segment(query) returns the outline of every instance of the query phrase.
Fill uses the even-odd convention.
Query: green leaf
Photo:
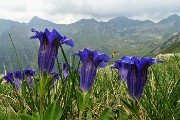
[[[57,108],[59,109],[55,109],[54,113],[53,120],[59,120],[61,118],[63,111],[62,107]]]
[[[55,102],[51,104],[50,104],[47,109],[44,116],[44,120],[59,120],[61,118],[63,111],[62,107],[58,107],[58,109],[56,109],[56,102]]]
[[[21,114],[18,116],[22,119],[20,120],[39,120],[34,118],[33,117],[27,114]]]
[[[52,83],[53,79],[50,75],[46,80],[44,87],[45,86],[44,88],[46,93],[51,87],[52,89]]]
[[[49,105],[44,115],[44,119],[47,120],[53,120],[54,114],[54,113],[57,114],[53,111],[55,111],[56,102],[53,102],[53,103]]]
[[[92,113],[88,111],[87,114],[87,115],[85,119],[86,120],[92,120]]]
[[[0,107],[0,120],[6,119],[5,118],[4,113],[3,112],[1,104]]]
[[[134,113],[134,109],[132,105],[120,98],[123,104],[133,113]]]
[[[11,109],[7,108],[7,120],[15,120],[16,119],[16,115],[13,113]]]
[[[83,111],[87,105],[88,103],[88,97],[89,97],[87,93],[85,92],[80,92],[78,96],[78,106],[79,110]]]
[[[113,109],[109,108],[106,108],[102,113],[99,118],[98,120],[109,120],[111,110]]]
[[[80,94],[79,93],[78,100],[78,106],[79,110],[83,110],[83,96]]]
[[[3,79],[1,77],[0,80],[0,85],[2,83]]]
[[[39,113],[37,113],[33,112],[32,114],[33,118],[37,119],[35,120],[40,120],[40,118]]]
[[[48,76],[47,72],[46,71],[45,69],[43,72],[43,79],[46,80]]]

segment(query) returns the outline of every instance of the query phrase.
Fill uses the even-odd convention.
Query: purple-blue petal
[[[64,64],[63,62],[63,73],[65,80],[67,78],[68,74],[68,67],[65,62]]]
[[[109,62],[110,61],[110,57],[108,55],[104,54],[99,54],[101,55],[98,55],[95,61],[96,62],[102,62],[100,61]]]
[[[111,67],[114,68],[119,69],[120,68],[119,61],[114,61],[114,65]]]
[[[39,31],[41,32],[36,31],[33,27],[31,30],[33,32],[35,32],[35,35],[34,35],[29,38],[33,39],[38,38],[40,41],[40,45],[38,53],[38,63],[39,73],[42,75],[45,69],[48,74],[51,74],[51,72],[54,66],[55,60],[57,58],[59,45],[65,43],[67,45],[74,46],[74,44],[72,40],[68,40],[66,37],[62,37],[55,29],[51,30],[53,31],[51,32],[46,28],[44,32]]]
[[[83,49],[85,50],[79,50],[79,53],[74,54],[77,55],[80,57],[81,64],[80,73],[80,87],[83,91],[87,92],[92,87],[97,70],[97,66],[104,67],[104,62],[107,62],[111,59],[105,54],[101,54],[97,51],[96,50],[94,51],[90,50],[86,48]]]
[[[105,66],[105,62],[100,62],[98,66],[98,67],[103,68]]]
[[[121,59],[121,61],[130,62],[131,61],[131,57],[127,56],[123,56]]]
[[[20,79],[22,79],[21,71],[15,71],[14,73],[14,77]]]
[[[54,76],[54,80],[59,80],[59,76],[57,72],[52,72],[50,73]]]
[[[13,73],[17,76],[16,77],[12,75],[14,74],[10,72],[7,72],[5,76],[2,78],[7,81],[5,82],[8,83],[10,82],[10,83],[17,91],[21,90],[20,84],[19,81],[20,76],[19,73],[20,75],[19,71],[17,71]],[[18,79],[18,77],[19,77],[19,78]]]
[[[74,42],[70,39],[62,39],[61,41],[60,39],[60,44],[64,44],[68,45],[72,47],[74,47]]]
[[[9,72],[7,72],[5,76],[2,78],[7,81],[5,82],[7,83],[11,82],[9,83],[13,84],[14,78],[13,77],[13,73]]]
[[[32,27],[30,31],[33,32],[37,32],[37,30],[33,28]]]
[[[133,57],[131,61],[135,62],[134,63],[133,65],[132,62],[131,62],[128,74],[127,78],[127,82],[129,94],[131,98],[135,100],[139,100],[141,97],[143,90],[145,84],[147,79],[147,72],[149,67],[159,61],[157,60],[156,60],[150,57],[149,58],[145,57],[143,57],[140,59],[136,58],[138,57]]]
[[[15,88],[17,91],[21,91],[21,87],[20,82],[18,78],[16,78],[15,81]]]

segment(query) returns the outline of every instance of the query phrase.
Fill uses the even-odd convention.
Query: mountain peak
[[[46,20],[45,20],[36,16],[34,16],[29,22],[30,25],[35,25],[39,26],[37,25],[49,26],[51,24],[56,24],[50,21]]]
[[[28,22],[30,23],[36,21],[37,21],[44,20],[38,17],[39,16],[35,16]]]
[[[130,20],[124,16],[119,16],[112,19],[108,21],[110,22],[114,22],[125,21]]]
[[[159,23],[165,24],[163,23],[169,23],[175,21],[173,22],[180,21],[180,16],[176,14],[174,14],[164,19],[162,19]]]
[[[174,15],[171,15],[167,18],[179,18],[180,16],[176,14],[172,14]]]
[[[137,26],[150,23],[154,23],[153,22],[149,20],[141,21],[137,19],[137,20],[126,18],[128,17],[123,16],[120,16],[116,17],[108,21],[108,23],[110,23],[114,25],[117,25],[123,27],[128,27]]]
[[[87,23],[88,22],[97,23],[99,21],[97,21],[93,18],[91,19],[82,19],[77,22]]]

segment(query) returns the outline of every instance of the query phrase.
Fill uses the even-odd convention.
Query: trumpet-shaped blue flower
[[[21,91],[21,88],[20,81],[22,78],[21,71],[15,71],[14,74],[15,81],[16,89],[20,91]]]
[[[77,55],[80,57],[81,64],[80,73],[80,88],[85,92],[90,91],[88,90],[92,87],[92,83],[93,84],[97,69],[98,65],[100,67],[104,67],[104,62],[106,62],[110,61],[110,60],[109,56],[105,54],[101,54],[97,51],[96,50],[94,51],[90,50],[86,48],[83,49],[85,50],[79,50],[79,53],[74,54]]]
[[[121,83],[123,79],[126,83],[127,81],[128,68],[130,61],[131,63],[131,59],[129,57],[125,56],[123,56],[120,60],[116,61],[114,61],[114,66],[111,68],[116,68],[118,71],[118,78],[120,81]]]
[[[40,45],[38,55],[38,62],[39,72],[42,76],[42,74],[45,69],[47,73],[50,74],[54,66],[55,59],[57,58],[58,50],[60,44],[65,44],[70,46],[73,47],[74,45],[73,41],[70,39],[69,41],[66,36],[61,36],[54,28],[52,32],[51,32],[46,28],[44,32],[40,31],[41,32],[36,31],[33,27],[31,30],[33,32],[35,32],[35,35],[30,37],[30,39],[34,39],[38,38],[40,41]]]
[[[21,72],[19,71],[15,71],[13,76],[13,73],[9,72],[7,72],[5,76],[2,78],[7,82],[5,83],[9,83],[18,91],[20,91],[21,90],[20,81],[18,80],[22,79]]]
[[[68,75],[68,67],[65,62],[64,64],[63,62],[63,73],[65,81]]]
[[[131,57],[125,56],[120,60],[119,61],[121,62],[119,62],[122,66],[119,68],[125,71],[125,75],[122,71],[120,75],[126,78],[127,80],[128,91],[131,98],[135,100],[139,100],[141,97],[145,83],[146,83],[147,77],[148,68],[152,65],[158,62],[162,63],[164,61],[160,60],[156,60],[151,57],[150,58],[144,57],[143,57],[140,59],[139,59],[136,57]],[[114,67],[116,66],[117,67],[116,63],[114,66]],[[122,67],[124,65],[127,67]]]
[[[33,85],[32,77],[35,75],[35,71],[31,69],[25,69],[24,71],[23,69],[23,74],[25,78],[28,82],[30,87],[34,86]]]
[[[59,76],[57,72],[51,72],[51,73],[53,76],[55,80],[59,80]]]
[[[58,80],[59,80],[59,76],[57,72],[51,72],[51,75],[53,75],[52,86],[54,88],[55,81]]]

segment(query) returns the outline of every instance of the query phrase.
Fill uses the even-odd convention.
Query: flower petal
[[[65,37],[60,40],[60,44],[64,44],[68,45],[72,47],[74,47],[74,42],[70,39],[66,39],[66,37]]]
[[[104,54],[99,54],[101,55],[98,55],[94,62],[95,62],[96,66],[99,66],[100,63],[105,62],[109,62],[110,61],[110,57],[108,55]]]
[[[40,31],[41,32],[39,32],[33,28],[30,30],[33,32],[35,32],[35,35],[30,37],[32,39],[38,38],[40,41],[40,45],[38,53],[38,64],[39,72],[42,76],[42,74],[45,69],[47,73],[50,74],[51,74],[51,72],[54,66],[55,60],[57,57],[59,45],[65,43],[67,45],[74,46],[74,44],[72,40],[68,40],[65,36],[63,38],[54,28],[51,33],[47,28],[45,29],[44,33]]]
[[[130,62],[131,61],[131,57],[127,56],[123,56],[121,59],[121,61]]]
[[[105,62],[100,62],[98,66],[101,68],[103,68],[105,66]]]
[[[14,73],[14,77],[20,79],[22,79],[21,71],[15,71]]]
[[[65,80],[67,78],[68,74],[68,67],[65,62],[64,64],[63,62],[63,73]]]

